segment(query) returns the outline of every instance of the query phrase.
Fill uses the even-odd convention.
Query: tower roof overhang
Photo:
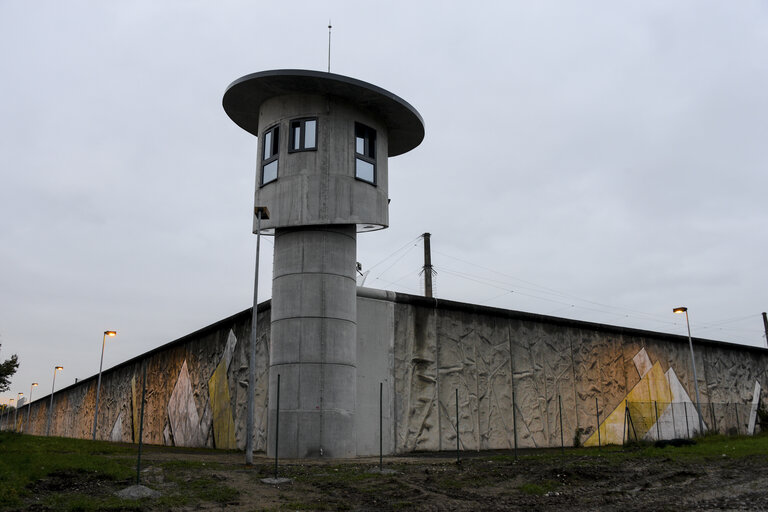
[[[259,111],[262,103],[274,97],[298,94],[314,94],[329,95],[341,98],[368,111],[381,119],[387,127],[389,144],[388,156],[392,157],[405,153],[418,146],[424,138],[425,131],[423,119],[415,108],[397,95],[369,83],[345,76],[320,71],[285,69],[258,72],[241,77],[228,86],[223,98],[223,107],[228,116],[239,126],[255,136],[259,136]]]

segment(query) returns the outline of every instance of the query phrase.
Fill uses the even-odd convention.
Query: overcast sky
[[[359,235],[358,260],[370,271],[365,285],[420,294],[421,233],[432,232],[437,297],[591,321],[684,334],[685,319],[672,314],[673,306],[689,306],[693,336],[765,347],[761,313],[768,308],[765,261],[768,250],[768,4],[760,1],[556,2],[381,2],[25,1],[0,0],[0,360],[16,352],[22,364],[2,402],[40,381],[33,398],[50,393],[53,365],[63,365],[56,388],[97,373],[103,330],[117,330],[104,355],[105,369],[251,306],[255,242],[251,229],[257,139],[234,125],[220,105],[229,83],[251,72],[279,68],[327,69],[329,17],[333,25],[331,71],[379,85],[410,102],[424,117],[427,137],[416,150],[390,160],[390,229]],[[259,299],[271,296],[272,244],[264,239]]]

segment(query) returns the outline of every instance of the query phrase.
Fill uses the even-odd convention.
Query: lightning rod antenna
[[[331,52],[331,30],[332,28],[331,21],[329,18],[328,33],[328,72],[330,73]]]

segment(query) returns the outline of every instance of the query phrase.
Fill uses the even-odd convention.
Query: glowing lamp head
[[[687,311],[687,307],[677,307],[673,309],[673,313],[677,314],[681,314],[686,312]]]
[[[37,382],[33,382],[32,385],[32,387],[37,387],[39,384]]]
[[[113,337],[116,336],[116,331],[105,331],[104,334],[109,337]]]
[[[56,371],[62,370],[63,372],[63,366],[56,366],[55,368],[55,372]]]

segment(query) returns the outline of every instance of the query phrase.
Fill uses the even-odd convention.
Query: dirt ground
[[[580,511],[603,510],[640,511],[671,510],[768,510],[768,455],[758,454],[737,458],[725,455],[693,458],[677,457],[672,446],[668,456],[646,456],[629,453],[620,457],[570,454],[562,458],[558,451],[522,455],[517,461],[509,452],[476,454],[458,464],[450,456],[394,457],[384,459],[384,473],[377,473],[378,458],[350,462],[328,461],[281,461],[277,476],[291,478],[290,482],[277,485],[261,482],[263,478],[274,476],[273,460],[257,457],[253,467],[244,466],[242,453],[182,452],[149,451],[143,458],[142,484],[160,492],[164,497],[142,500],[135,505],[140,510],[225,510],[240,511],[263,510],[344,510],[367,511],[408,510],[435,511],[556,510]],[[136,482],[89,481],[87,476],[64,474],[45,479],[36,484],[34,503],[30,502],[26,510],[49,510],[38,503],[47,493],[75,492],[106,495]]]

